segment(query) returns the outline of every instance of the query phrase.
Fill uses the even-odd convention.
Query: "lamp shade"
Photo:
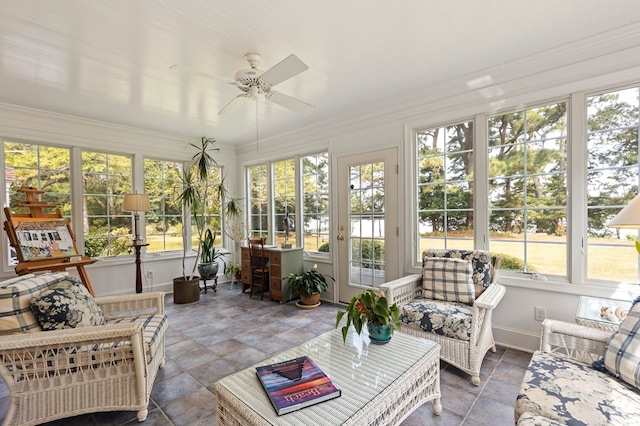
[[[637,195],[634,199],[617,214],[610,222],[605,225],[608,227],[617,228],[640,229],[640,195]]]
[[[122,210],[125,212],[148,212],[150,209],[150,205],[149,196],[146,194],[125,194],[123,201],[123,206]]]

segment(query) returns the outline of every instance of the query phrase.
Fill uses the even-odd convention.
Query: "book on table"
[[[341,395],[341,391],[319,367],[307,355],[291,360],[257,367],[256,372],[260,381],[271,401],[278,415],[282,415],[312,405],[335,398]]]

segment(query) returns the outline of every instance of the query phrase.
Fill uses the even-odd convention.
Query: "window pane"
[[[329,241],[329,165],[327,153],[313,155],[302,157],[303,185],[302,191],[303,197],[303,214],[304,240],[303,244],[306,252],[330,252]]]
[[[131,244],[133,221],[130,213],[122,212],[122,201],[124,194],[131,193],[131,157],[125,156],[83,151],[82,156],[83,184],[83,204],[85,244],[85,254],[91,257],[102,257],[123,255],[129,253]]]
[[[504,258],[502,269],[567,276],[567,241],[566,228],[567,206],[566,163],[567,128],[566,103],[559,103],[488,118],[489,162],[490,251]]]
[[[146,243],[148,243],[147,252],[159,252],[177,250],[181,250],[183,246],[182,237],[182,211],[179,203],[175,201],[180,189],[180,176],[182,172],[182,166],[180,162],[151,159],[144,159],[144,183],[145,191],[150,197],[150,211],[145,214],[145,225]]]
[[[249,218],[250,234],[254,238],[266,238],[268,235],[268,212],[267,208],[268,204],[267,164],[249,168],[249,180],[248,184],[249,190]]]
[[[423,251],[430,248],[473,248],[473,168],[474,164],[473,147],[473,122],[465,122],[442,127],[417,131],[416,137],[417,165],[418,216],[419,220],[416,256],[420,262]]]
[[[45,192],[37,196],[40,200],[56,206],[61,210],[63,216],[67,221],[71,220],[70,154],[70,149],[33,144],[5,141],[3,146],[4,152],[4,164],[6,187],[6,198],[8,205],[17,213],[29,213],[29,209],[15,209],[16,205],[25,199],[24,194],[16,191],[25,186],[34,187]],[[9,253],[8,263],[12,265],[17,263],[17,259],[11,249],[6,251]]]
[[[638,267],[638,257],[633,243],[638,237],[638,230],[609,228],[605,226],[638,192],[639,169],[638,164],[638,134],[640,110],[639,88],[628,89],[596,95],[588,98],[587,103],[588,137],[588,183],[587,187],[588,211],[587,230],[588,234],[587,255],[587,278],[631,282],[636,283],[640,279]]]

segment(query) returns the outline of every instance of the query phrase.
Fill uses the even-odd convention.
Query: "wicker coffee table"
[[[248,368],[226,377],[215,383],[214,388],[217,400],[217,425],[224,425],[341,425],[398,424],[415,409],[425,402],[433,400],[433,413],[441,414],[440,392],[439,344],[402,333],[395,333],[389,343],[384,345],[368,345],[368,336],[359,336],[352,332],[344,345],[340,330],[332,330]],[[279,417],[257,378],[255,367],[296,358],[305,354],[316,362],[320,367],[342,391],[342,396]]]

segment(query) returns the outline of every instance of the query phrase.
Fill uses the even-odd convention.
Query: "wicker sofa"
[[[423,274],[414,274],[382,284],[380,289],[390,303],[397,303],[401,313],[402,327],[400,331],[437,342],[441,347],[440,358],[446,362],[471,375],[471,382],[478,387],[480,383],[480,368],[485,355],[489,349],[495,351],[491,319],[493,310],[504,296],[505,287],[495,282],[500,263],[500,258],[491,257],[487,251],[477,250],[426,250],[423,259],[438,257],[461,259],[473,263],[473,283],[483,288],[481,294],[471,302],[464,303],[452,301],[435,300],[424,297]]]
[[[30,307],[35,297],[52,289],[62,281],[69,285],[82,285],[80,281],[66,273],[48,273],[39,275],[28,275],[0,283],[0,373],[10,392],[9,407],[4,421],[4,425],[31,425],[90,412],[136,410],[139,422],[146,419],[150,393],[158,369],[164,365],[165,349],[164,337],[168,322],[164,312],[164,292],[97,298],[93,299],[102,310],[105,324],[47,331],[42,331]]]
[[[514,416],[518,425],[625,425],[636,424],[640,418],[640,391],[611,375],[593,368],[591,364],[602,357],[605,353],[611,332],[571,323],[548,319],[543,322],[540,350],[534,353],[526,372],[515,405]]]

